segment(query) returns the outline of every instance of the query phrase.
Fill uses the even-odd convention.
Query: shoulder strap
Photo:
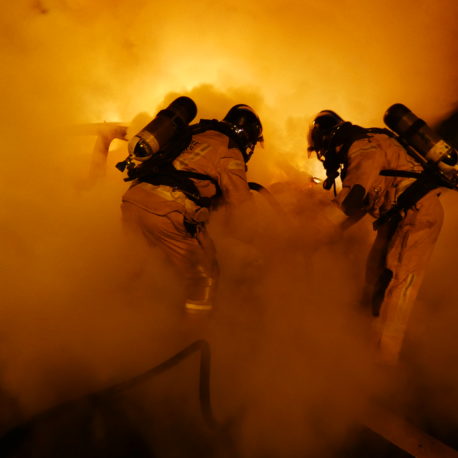
[[[232,144],[234,146],[239,149],[243,156],[245,157],[246,152],[238,137],[228,124],[224,122],[213,119],[201,119],[198,124],[191,125],[191,131],[192,135],[194,135],[205,132],[209,130],[213,130],[221,133],[228,137]]]
[[[199,123],[191,125],[190,127],[192,135],[199,134],[211,130],[217,131],[229,137],[233,136],[230,127],[226,123],[219,121],[215,119],[200,119]]]
[[[398,139],[398,136],[388,129],[384,128],[367,128],[366,131],[371,134],[383,134],[393,138]]]
[[[379,175],[383,176],[392,177],[414,178],[418,179],[419,178],[421,177],[421,173],[419,172],[410,171],[404,170],[388,169],[384,169],[379,172]]]

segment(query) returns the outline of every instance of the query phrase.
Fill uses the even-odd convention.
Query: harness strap
[[[205,132],[209,130],[213,130],[221,133],[228,137],[232,143],[232,145],[238,148],[242,154],[244,158],[245,162],[247,162],[251,155],[247,155],[246,147],[242,143],[239,137],[228,123],[214,119],[201,119],[198,123],[190,126],[192,135],[193,135]]]
[[[420,178],[422,174],[419,172],[401,170],[389,169],[383,169],[385,170],[381,170],[379,174],[382,176],[395,177],[412,178],[416,178],[416,179]]]
[[[395,205],[376,220],[374,221],[373,226],[376,231],[381,225],[382,225],[389,221],[394,217],[401,214],[402,211],[406,211],[411,208],[422,198],[428,193],[434,189],[439,188],[441,185],[435,178],[425,171],[419,174],[416,181],[408,186],[399,196]],[[394,171],[398,173],[402,171]]]
[[[173,169],[159,173],[151,174],[140,178],[139,181],[149,183],[155,185],[165,185],[181,191],[192,201],[198,206],[207,208],[211,206],[215,199],[221,195],[221,190],[216,180],[206,175],[194,172],[192,172],[177,170],[173,168]],[[206,180],[212,182],[215,186],[217,191],[215,196],[211,197],[204,197],[200,195],[197,186],[191,179]]]

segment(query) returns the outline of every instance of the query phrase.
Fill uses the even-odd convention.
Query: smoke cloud
[[[140,372],[170,356],[193,338],[206,336],[213,347],[214,404],[219,417],[236,419],[235,448],[240,456],[327,456],[337,449],[372,399],[393,389],[388,376],[378,368],[366,343],[369,323],[356,304],[362,283],[365,257],[373,236],[367,219],[336,242],[322,212],[331,197],[310,183],[311,175],[322,175],[321,164],[306,155],[306,130],[312,115],[323,109],[333,109],[344,118],[365,126],[381,126],[384,110],[393,103],[402,102],[432,125],[456,108],[458,83],[456,24],[458,5],[454,0],[384,1],[341,0],[322,3],[309,1],[222,2],[178,0],[172,3],[111,0],[23,0],[6,5],[0,21],[0,47],[2,56],[0,129],[3,151],[0,175],[2,202],[1,227],[2,273],[0,385],[12,399],[1,422],[5,429],[35,412]],[[126,185],[113,165],[126,156],[125,142],[115,141],[112,145],[104,177],[95,183],[88,180],[95,136],[78,134],[78,125],[97,122],[139,122],[138,113],[145,121],[178,95],[192,96],[198,107],[198,118],[221,118],[235,103],[248,103],[258,111],[264,126],[265,146],[258,149],[249,164],[249,179],[268,186],[284,210],[281,217],[258,195],[260,209],[249,247],[226,236],[215,221],[212,227],[223,274],[218,314],[204,330],[183,321],[178,305],[181,293],[174,276],[160,255],[126,242],[120,223],[119,202]],[[457,322],[453,268],[456,225],[456,196],[451,192],[443,198],[447,219],[414,313],[406,345],[407,385],[397,389],[412,407],[425,392],[431,395],[418,411],[451,425],[458,425],[458,374],[453,368],[458,346],[452,339]],[[178,388],[161,381],[136,396],[155,405],[164,425],[182,426],[196,406],[170,408],[166,401],[196,396],[193,390],[182,387],[196,376],[187,365]],[[162,441],[163,456],[179,445]],[[171,413],[183,416],[182,424]]]

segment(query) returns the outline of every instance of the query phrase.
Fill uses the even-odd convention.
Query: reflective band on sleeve
[[[186,302],[185,306],[187,311],[192,312],[206,312],[211,310],[213,305],[209,304],[199,304],[191,302]]]

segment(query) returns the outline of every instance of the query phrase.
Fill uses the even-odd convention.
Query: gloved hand
[[[112,140],[116,139],[127,140],[126,136],[127,132],[127,127],[116,123],[104,123],[99,125],[97,131],[98,137],[93,151],[99,154],[103,154],[106,158]]]
[[[91,166],[90,179],[96,179],[104,174],[106,161],[108,154],[111,142],[115,139],[127,140],[126,135],[127,131],[127,127],[116,123],[105,123],[98,125],[97,130],[98,136],[92,152],[92,161]]]

